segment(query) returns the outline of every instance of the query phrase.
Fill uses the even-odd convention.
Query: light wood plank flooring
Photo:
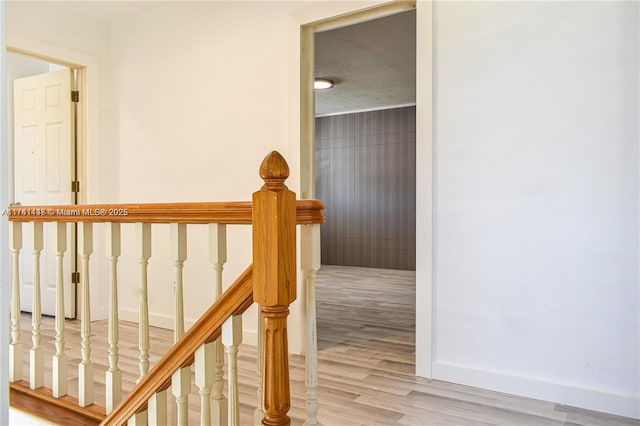
[[[318,318],[319,373],[318,397],[320,406],[319,419],[325,426],[374,425],[515,425],[619,426],[640,425],[640,421],[475,388],[414,377],[415,276],[413,272],[323,265],[317,280]],[[239,350],[239,376],[242,425],[251,425],[256,402],[255,348],[245,344]],[[137,377],[137,324],[122,322],[120,329],[120,367],[123,371],[125,389],[131,389]],[[107,367],[107,321],[97,321],[92,324],[92,359],[95,363],[96,401],[104,401],[104,373]],[[290,359],[292,406],[290,413],[292,424],[301,425],[305,417],[304,357],[292,355]],[[67,346],[70,359],[70,394],[77,395],[77,365],[79,361],[79,321],[69,321],[67,325]],[[171,343],[172,331],[154,328],[151,337],[151,363],[156,362]],[[43,321],[43,345],[47,351],[45,356],[47,376],[45,383],[50,386],[50,359],[53,349],[53,320],[47,317]],[[199,395],[194,384],[190,402],[190,424],[198,424]],[[22,320],[25,360],[30,343],[30,317],[27,313]],[[25,362],[24,373],[29,372]]]

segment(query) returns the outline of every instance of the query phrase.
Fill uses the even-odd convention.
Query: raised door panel
[[[15,200],[25,206],[73,204],[73,194],[71,190],[71,182],[75,176],[74,166],[75,162],[74,135],[75,130],[74,115],[74,106],[71,100],[73,77],[72,70],[64,70],[55,72],[22,78],[14,80],[14,174]],[[41,259],[41,297],[43,314],[55,315],[55,254],[52,249],[52,225],[44,224],[44,248]],[[30,241],[30,230],[25,226],[24,245],[21,258],[21,310],[32,311],[33,262]],[[70,276],[75,263],[75,248],[69,242],[64,268],[66,317],[75,317],[75,287],[71,284]],[[69,225],[68,242],[75,240],[73,227]]]

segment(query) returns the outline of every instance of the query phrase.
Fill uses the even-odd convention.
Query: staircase
[[[324,222],[323,204],[316,200],[297,200],[284,183],[289,174],[289,168],[280,153],[272,152],[262,162],[259,172],[264,184],[250,202],[45,206],[11,207],[9,212],[12,277],[10,362],[10,402],[12,406],[55,423],[89,425],[163,425],[167,424],[240,425],[237,371],[238,348],[242,339],[242,315],[254,302],[259,306],[257,385],[261,406],[256,407],[255,424],[288,426],[290,405],[287,330],[288,307],[297,298],[296,229],[299,224],[306,307],[306,386],[307,425],[317,424],[317,362],[315,328],[315,275],[319,267],[319,225]],[[152,366],[149,360],[149,297],[148,262],[151,255],[152,226],[169,226],[171,252],[175,274],[175,308],[174,345]],[[92,354],[90,267],[92,261],[94,228],[102,228],[106,236],[107,260],[110,273],[109,286],[108,353],[104,401],[95,401],[94,384],[96,376]],[[213,267],[214,299],[211,306],[192,326],[185,330],[183,267],[187,258],[187,226],[207,227],[209,239],[209,261]],[[140,373],[132,390],[124,396],[120,369],[118,283],[124,279],[138,282],[140,291],[138,365]],[[56,309],[53,345],[51,388],[45,388],[40,287],[44,226],[51,228],[56,262]],[[75,222],[78,228],[78,254],[80,261],[80,350],[74,355],[65,346],[64,262],[68,244],[67,229]],[[252,225],[253,263],[222,293],[222,272],[226,257],[226,227]],[[23,227],[29,226],[30,251],[33,258],[33,305],[30,348],[23,347],[21,339],[20,284],[22,278],[19,267],[23,249]],[[122,251],[121,223],[135,223],[136,256],[139,260],[140,272],[138,277],[119,277],[117,265]],[[192,372],[198,391],[200,419],[189,419],[188,397],[192,388]],[[77,389],[69,389],[69,358],[79,356]],[[224,355],[226,351],[228,389],[224,392]],[[29,373],[23,377],[23,356],[29,359]]]

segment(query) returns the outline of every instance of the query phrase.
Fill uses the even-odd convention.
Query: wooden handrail
[[[223,294],[192,326],[174,346],[160,359],[146,376],[135,386],[131,392],[104,420],[100,425],[122,425],[127,423],[127,419],[143,408],[149,399],[154,393],[167,387],[173,373],[180,368],[193,363],[194,354],[199,347],[220,337],[222,326],[225,320],[234,315],[242,314],[253,302],[253,266],[249,266],[242,274]]]
[[[211,223],[238,224],[248,225],[252,223],[252,202],[198,202],[190,203],[104,204],[29,206],[12,206],[7,209],[7,214],[10,221],[19,222],[72,222],[169,223],[204,224]],[[304,224],[325,223],[324,204],[318,200],[298,200],[296,204],[296,224]]]

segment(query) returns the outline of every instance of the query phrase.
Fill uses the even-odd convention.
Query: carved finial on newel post
[[[289,177],[289,168],[287,163],[283,156],[278,151],[273,151],[267,155],[261,164],[259,173],[261,178],[264,180],[265,184],[262,189],[269,188],[277,189],[280,188],[287,189],[283,182]]]
[[[265,158],[260,167],[260,176],[265,182],[261,190],[253,194],[253,258],[254,300],[261,306],[261,316],[264,323],[263,392],[262,406],[264,413],[262,424],[268,426],[289,425],[290,394],[287,333],[287,317],[289,313],[289,306],[296,298],[296,205],[295,194],[287,188],[284,182],[289,175],[289,168],[283,157],[274,150]]]

